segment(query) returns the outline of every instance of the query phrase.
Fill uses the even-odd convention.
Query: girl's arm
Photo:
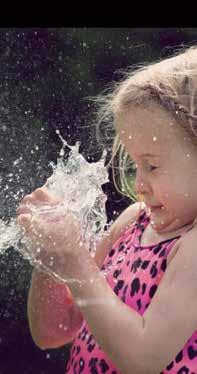
[[[67,286],[56,281],[47,274],[36,270],[33,270],[30,288],[28,298],[28,317],[29,325],[32,337],[37,346],[43,349],[57,348],[73,340],[82,323],[83,319],[82,313],[74,301],[71,292]]]
[[[47,274],[33,270],[28,299],[28,317],[31,334],[34,341],[39,347],[43,349],[59,347],[73,340],[83,321],[83,316],[77,304],[75,303],[69,288],[64,284],[57,282]],[[132,222],[135,218],[137,213],[139,212],[140,204],[136,203],[128,207],[115,221],[110,228],[108,233],[104,237],[100,244],[98,244],[94,260],[100,269],[109,250],[127,224]]]

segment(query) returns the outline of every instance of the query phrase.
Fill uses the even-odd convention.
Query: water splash
[[[60,157],[57,162],[57,166],[51,163],[53,170],[53,174],[47,181],[46,186],[51,193],[63,200],[63,209],[69,208],[71,212],[77,215],[81,222],[82,230],[82,236],[87,240],[98,239],[102,234],[107,221],[106,214],[105,205],[107,197],[102,191],[101,186],[109,181],[107,169],[104,165],[106,156],[106,151],[104,151],[101,159],[97,162],[91,163],[87,162],[83,156],[79,152],[80,143],[78,141],[75,146],[69,146],[67,142],[62,138],[58,130],[57,132],[63,144],[63,146],[60,152]],[[67,161],[65,164],[64,157],[65,149],[66,145],[71,151]],[[95,251],[95,245],[93,249]]]
[[[91,163],[87,162],[83,156],[79,152],[80,143],[78,141],[75,146],[71,146],[63,139],[58,131],[57,132],[63,144],[57,164],[51,163],[52,170],[52,174],[44,186],[55,196],[61,198],[62,203],[54,207],[50,207],[45,204],[38,208],[34,208],[35,213],[52,213],[56,210],[63,209],[64,213],[68,209],[81,221],[81,233],[83,238],[89,242],[90,252],[94,255],[96,244],[102,235],[107,224],[105,205],[107,197],[103,192],[101,186],[109,180],[107,169],[104,165],[105,164],[106,152],[104,152],[102,158],[97,162]],[[56,278],[62,281],[68,281],[59,277],[52,269],[53,260],[47,267],[38,260],[32,254],[30,255],[26,246],[26,241],[22,234],[21,230],[16,223],[15,219],[11,219],[10,223],[0,220],[0,254],[4,253],[8,247],[12,246],[22,254],[24,258],[28,260],[30,264],[49,273]],[[70,149],[69,157],[65,161],[65,146]],[[69,279],[70,282],[76,282],[76,279]]]

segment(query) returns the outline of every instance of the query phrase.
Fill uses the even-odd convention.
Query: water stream
[[[76,142],[75,146],[71,146],[63,139],[58,131],[57,132],[63,145],[56,163],[51,163],[52,173],[46,182],[45,187],[55,196],[61,199],[61,204],[52,207],[45,204],[43,206],[35,207],[33,213],[52,213],[56,210],[71,211],[79,220],[81,224],[81,231],[82,237],[88,241],[92,255],[94,255],[96,244],[102,235],[107,225],[107,220],[105,206],[107,197],[102,190],[101,186],[109,181],[107,167],[104,166],[106,155],[105,151],[102,157],[98,162],[90,163],[79,153],[79,149],[80,143]],[[34,256],[29,254],[25,239],[20,228],[17,224],[14,217],[8,222],[0,219],[0,252],[1,256],[11,245],[24,256],[23,257],[29,261],[31,265],[47,272],[64,283],[66,280],[61,278],[51,269],[50,265],[47,267],[39,261]],[[65,160],[65,146],[70,149],[69,157]]]

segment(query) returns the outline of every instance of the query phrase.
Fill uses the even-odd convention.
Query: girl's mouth
[[[156,212],[154,211],[162,210],[162,206],[150,206],[151,213],[152,212]]]

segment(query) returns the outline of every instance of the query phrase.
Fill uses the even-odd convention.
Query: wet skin
[[[136,164],[137,169],[136,172],[135,189],[137,193],[143,195],[147,208],[150,208],[150,219],[151,229],[154,233],[165,236],[175,234],[180,232],[193,222],[197,216],[197,147],[192,143],[191,139],[182,127],[171,116],[165,109],[154,103],[150,103],[149,106],[143,108],[138,106],[131,107],[123,112],[119,113],[116,117],[116,129],[127,151]]]

